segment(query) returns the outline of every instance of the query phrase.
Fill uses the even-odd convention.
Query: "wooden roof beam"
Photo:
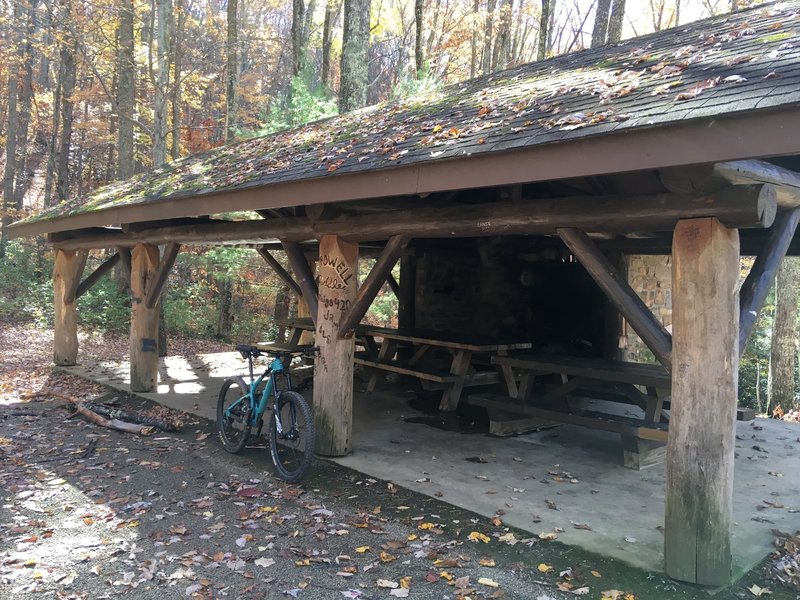
[[[795,208],[800,206],[800,173],[760,160],[740,160],[716,163],[713,167],[714,174],[735,185],[767,183],[775,186],[778,205],[782,208]]]
[[[53,234],[49,237],[55,246],[65,249],[129,246],[139,243],[162,244],[173,242],[202,244],[247,243],[276,240],[300,242],[330,234],[337,235],[350,242],[386,240],[395,235],[405,235],[414,238],[446,238],[509,235],[554,235],[557,228],[572,227],[588,232],[626,233],[648,231],[671,231],[680,219],[714,216],[728,228],[768,228],[774,220],[777,205],[773,185],[762,184],[729,187],[712,193],[670,194],[532,199],[517,202],[476,204],[391,211],[379,214],[336,217],[329,220],[312,221],[303,217],[179,226],[125,233],[117,230],[80,236]]]

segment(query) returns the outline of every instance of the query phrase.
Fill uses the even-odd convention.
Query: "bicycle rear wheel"
[[[293,483],[301,480],[308,470],[314,453],[315,435],[313,417],[310,407],[302,395],[294,391],[284,391],[277,396],[270,418],[268,436],[269,440],[268,444],[277,475],[282,480]],[[277,428],[276,413],[280,416],[282,432],[278,432]]]
[[[225,379],[220,391],[217,406],[217,428],[221,442],[226,451],[233,453],[238,453],[246,446],[250,432],[250,421],[251,405],[247,386],[241,378]]]

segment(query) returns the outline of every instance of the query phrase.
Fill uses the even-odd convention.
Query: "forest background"
[[[0,322],[31,322],[46,328],[52,324],[51,254],[44,239],[7,241],[6,225],[24,215],[82,195],[99,186],[223,144],[292,127],[385,100],[434,90],[438,87],[520,64],[640,35],[759,3],[733,0],[0,0],[0,168],[3,174],[2,234],[0,238]],[[296,300],[257,254],[248,249],[191,247],[180,253],[165,293],[163,322],[170,333],[226,341],[274,338],[279,332],[277,320],[297,312]],[[780,404],[785,410],[798,405],[797,370],[797,300],[800,293],[800,266],[787,259],[741,362],[740,402],[764,411]],[[129,326],[129,298],[124,280],[117,277],[104,279],[79,300],[81,325],[88,330],[126,332]],[[366,318],[374,323],[396,324],[397,300],[388,289],[380,293]],[[97,265],[105,258],[100,252],[89,257]]]

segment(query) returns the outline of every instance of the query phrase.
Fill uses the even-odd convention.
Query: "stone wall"
[[[485,238],[473,240],[455,240],[418,251],[416,279],[415,320],[417,328],[497,339],[530,340],[536,349],[563,354],[599,356],[603,348],[605,298],[583,268],[571,259],[566,249],[542,248],[525,238]]]
[[[672,326],[671,267],[671,256],[631,255],[627,257],[628,279],[630,284],[665,327],[671,332]],[[644,344],[629,325],[624,323],[621,343],[624,359],[637,362],[655,362],[653,354]]]

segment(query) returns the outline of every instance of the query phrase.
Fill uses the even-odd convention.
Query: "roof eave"
[[[9,237],[15,238],[122,223],[132,223],[239,211],[275,208],[496,186],[744,159],[800,153],[800,141],[795,134],[800,128],[800,111],[797,106],[785,106],[771,111],[751,111],[732,116],[632,129],[537,146],[495,151],[449,159],[349,174],[343,174],[183,198],[175,198],[120,206],[43,221],[13,223],[8,229]]]

